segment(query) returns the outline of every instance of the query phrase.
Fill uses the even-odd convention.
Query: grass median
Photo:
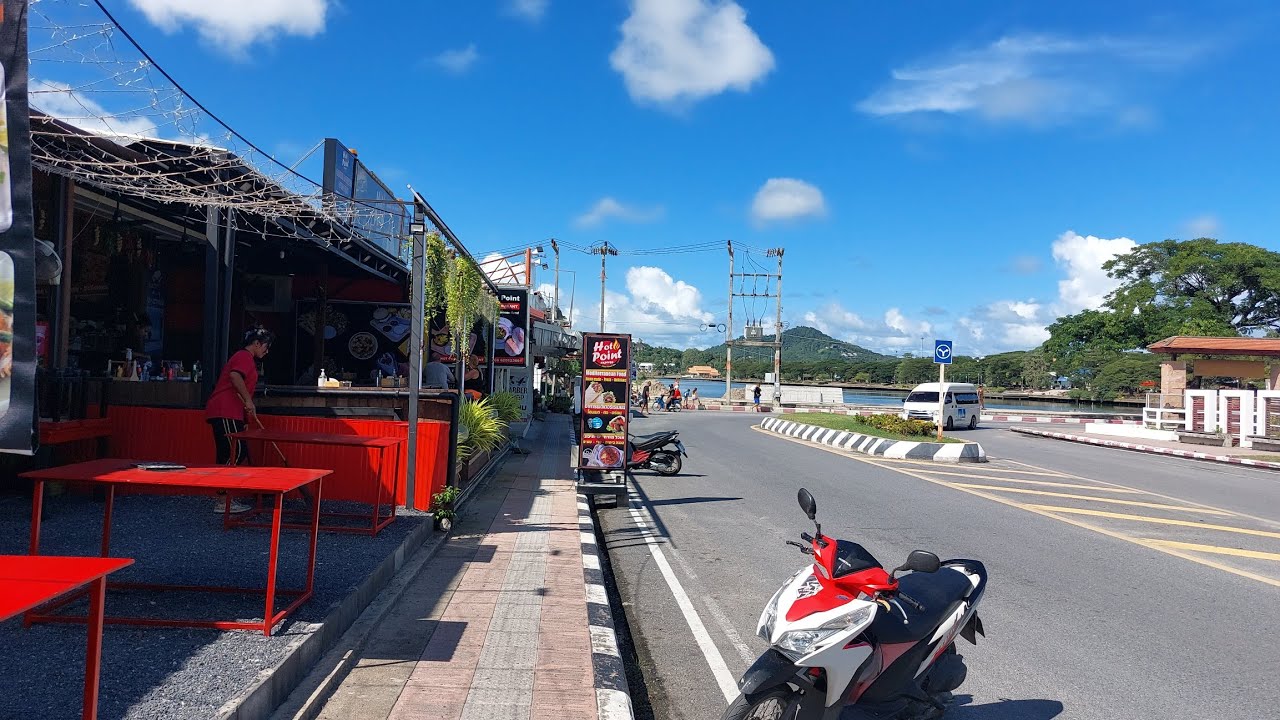
[[[859,416],[840,415],[827,413],[797,413],[784,416],[785,420],[838,430],[873,436],[891,440],[896,440],[920,442],[938,442],[936,435],[910,435],[888,431],[869,424]],[[965,441],[943,436],[941,443],[961,443]]]

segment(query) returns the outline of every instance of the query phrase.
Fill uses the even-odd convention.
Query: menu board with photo
[[[498,292],[500,312],[494,331],[495,342],[494,365],[506,367],[523,367],[528,365],[527,347],[529,324],[529,295],[527,289],[501,288]]]
[[[15,0],[5,0],[0,6],[0,169],[0,452],[32,454],[35,391],[36,339],[32,174],[27,86],[28,57],[27,30],[28,2]]]
[[[631,335],[621,334],[583,333],[583,341],[581,390],[582,404],[579,451],[579,468],[591,470],[621,470],[627,461],[627,443],[629,418]]]

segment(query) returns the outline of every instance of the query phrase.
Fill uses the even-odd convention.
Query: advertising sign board
[[[499,288],[498,295],[500,314],[494,330],[495,340],[494,365],[500,367],[527,367],[529,358],[527,347],[529,322],[529,291],[522,288]]]
[[[622,470],[625,466],[628,454],[629,402],[630,395],[631,335],[622,334],[583,333],[583,342],[581,388],[582,404],[579,450],[579,467],[588,470]]]
[[[5,0],[0,7],[0,106],[4,110],[0,120],[0,451],[29,455],[34,451],[33,430],[35,411],[36,329],[32,190],[32,169],[27,91],[28,75],[28,45],[27,38],[28,4],[25,0]]]

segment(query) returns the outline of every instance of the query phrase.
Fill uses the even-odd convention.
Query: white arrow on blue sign
[[[952,354],[953,342],[949,340],[935,340],[934,357],[935,364],[952,364]]]

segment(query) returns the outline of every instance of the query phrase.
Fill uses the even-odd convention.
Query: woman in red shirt
[[[236,465],[250,463],[247,450],[242,442],[229,436],[245,430],[247,417],[257,415],[253,397],[258,378],[257,361],[268,355],[275,334],[261,328],[254,328],[244,334],[242,349],[233,354],[223,368],[206,406],[206,418],[212,429],[216,452],[216,462],[221,465]],[[232,500],[231,512],[243,512],[249,510],[250,506]],[[215,512],[221,513],[225,511],[226,497],[219,497],[215,504]]]

